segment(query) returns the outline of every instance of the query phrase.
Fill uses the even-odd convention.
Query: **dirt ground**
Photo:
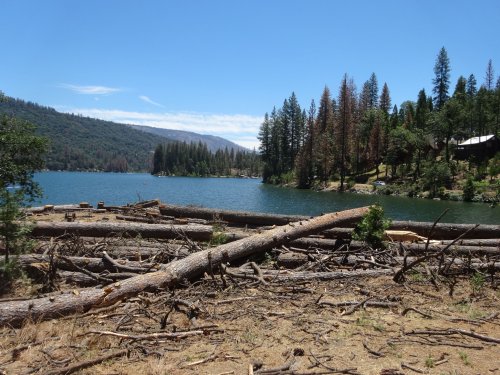
[[[500,374],[500,290],[487,278],[478,280],[466,274],[453,280],[439,279],[432,284],[425,273],[414,272],[401,284],[394,283],[391,276],[324,281],[281,283],[270,280],[267,285],[250,280],[231,279],[208,275],[193,283],[187,283],[181,288],[153,293],[144,293],[120,302],[113,307],[40,323],[27,323],[21,328],[0,328],[0,374],[63,374],[72,365],[95,359],[97,364],[75,373],[84,374],[283,374],[454,374]],[[36,295],[39,286],[23,281],[3,300]],[[83,217],[79,214],[78,220],[100,220],[112,214]],[[43,216],[43,220],[61,220],[60,213],[52,216]],[[262,267],[274,267],[274,259],[266,259]],[[105,361],[100,359],[115,352],[120,355]],[[72,286],[61,284],[60,290],[71,290]]]

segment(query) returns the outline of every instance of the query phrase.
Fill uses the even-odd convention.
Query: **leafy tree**
[[[19,222],[23,215],[19,207],[41,195],[41,191],[38,185],[33,179],[34,172],[41,169],[44,164],[43,154],[47,148],[46,140],[34,134],[34,127],[29,123],[11,117],[3,116],[0,120],[0,236],[3,240],[5,248],[5,258],[0,264],[0,283],[4,287],[8,285],[12,277],[16,276],[15,260],[10,259],[10,254],[17,254],[25,250],[27,243],[25,239],[26,230]],[[4,99],[0,92],[0,100]]]
[[[430,194],[430,197],[436,197],[440,189],[449,186],[451,179],[451,173],[450,168],[448,163],[444,162],[429,162],[425,167],[423,175],[423,186],[425,190],[429,190]]]
[[[448,93],[450,81],[450,63],[446,49],[442,47],[439,53],[434,67],[434,71],[435,77],[433,80],[434,88],[433,87],[435,109],[439,111],[444,105],[448,99]]]

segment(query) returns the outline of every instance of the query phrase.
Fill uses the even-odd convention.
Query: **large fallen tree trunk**
[[[212,235],[212,227],[200,225],[173,225],[151,224],[132,223],[122,222],[87,222],[83,223],[71,222],[39,222],[34,225],[31,235],[35,237],[58,237],[66,234],[93,237],[107,237],[116,234],[131,237],[141,236],[143,238],[170,239],[181,238],[184,236],[196,241],[209,241]]]
[[[12,301],[0,303],[0,326],[6,325],[19,326],[26,320],[40,321],[64,316],[78,312],[86,311],[94,307],[108,306],[124,298],[136,295],[145,290],[155,290],[159,288],[172,287],[182,280],[196,278],[212,267],[218,267],[222,262],[226,263],[271,249],[298,238],[322,231],[329,228],[359,219],[367,212],[369,208],[365,207],[334,213],[328,214],[305,221],[288,224],[247,238],[193,254],[183,259],[172,262],[159,271],[141,275],[98,289],[84,289],[76,293],[67,293],[55,296],[24,301]]]
[[[161,205],[159,208],[161,215],[172,216],[179,218],[198,218],[212,221],[216,219],[232,223],[235,223],[245,225],[266,226],[273,225],[284,225],[291,222],[304,221],[311,217],[306,216],[270,214],[244,211],[235,211],[205,208],[189,206],[167,205]]]
[[[187,218],[198,218],[208,220],[213,220],[215,216],[226,222],[262,226],[282,225],[291,222],[306,220],[308,216],[270,214],[242,211],[236,211],[213,209],[187,206],[169,205],[160,205],[159,209],[162,215]],[[444,240],[457,238],[461,234],[474,226],[473,224],[464,224],[438,223],[435,227],[433,231],[432,239]],[[396,230],[406,230],[414,232],[419,235],[427,237],[433,225],[433,222],[393,221],[389,229]],[[500,231],[500,225],[482,225],[463,238],[480,238],[484,239],[497,238]],[[347,228],[352,225],[352,222],[347,221],[335,229],[330,231],[328,237],[332,238],[347,238],[349,234],[349,229],[339,230],[339,228]]]

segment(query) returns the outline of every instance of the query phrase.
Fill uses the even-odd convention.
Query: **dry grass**
[[[144,294],[126,301],[111,311],[38,323],[29,323],[20,329],[3,328],[0,332],[0,368],[7,374],[36,373],[101,356],[111,351],[126,348],[130,349],[129,356],[111,360],[81,371],[80,374],[247,374],[249,363],[260,362],[267,368],[284,365],[291,351],[297,352],[294,370],[303,373],[319,373],[330,368],[344,369],[353,368],[360,374],[380,374],[383,369],[399,369],[404,373],[414,373],[401,368],[401,362],[430,374],[499,374],[500,360],[498,345],[459,335],[437,336],[407,334],[413,330],[422,329],[434,330],[448,328],[471,330],[496,338],[500,338],[500,318],[491,314],[498,313],[499,292],[486,286],[474,294],[469,279],[462,279],[456,287],[454,297],[450,298],[444,285],[438,290],[424,281],[411,281],[405,285],[394,284],[387,276],[371,280],[357,280],[353,282],[314,282],[298,285],[242,286],[232,285],[223,291],[221,283],[206,279],[196,285],[175,292],[175,298],[198,304],[199,314],[195,320],[189,319],[190,310],[179,304],[172,310],[172,293]],[[175,340],[130,340],[88,333],[92,331],[110,331],[136,335],[160,331],[161,320],[168,314],[165,330],[173,331],[194,330],[201,326],[209,327],[204,335]],[[365,300],[368,293],[383,301],[400,301],[395,308],[360,308],[351,315],[343,315],[344,309],[319,305],[317,301],[341,302]],[[414,311],[401,315],[405,307],[412,307],[433,317],[427,318]],[[15,361],[11,360],[16,348],[21,348]],[[369,353],[368,349],[383,356]]]

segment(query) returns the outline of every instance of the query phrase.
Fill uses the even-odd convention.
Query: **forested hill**
[[[229,150],[234,149],[235,152],[240,151],[245,152],[249,150],[230,141],[221,137],[210,135],[200,134],[192,132],[178,130],[158,128],[146,126],[134,125],[130,126],[134,128],[149,133],[158,135],[175,141],[188,143],[186,144],[194,143],[198,144],[200,142],[206,144],[209,151],[214,153],[218,150],[223,150],[227,148]]]
[[[6,96],[4,101],[0,103],[0,116],[5,115],[28,121],[36,126],[37,133],[48,138],[50,142],[50,149],[47,156],[46,167],[51,170],[87,170],[125,172],[150,171],[152,166],[152,159],[155,148],[159,144],[165,144],[178,140],[190,143],[193,138],[166,137],[162,134],[140,128],[145,131],[139,130],[133,126],[95,119],[71,114],[61,113],[52,108],[38,105],[34,103],[12,98]],[[197,141],[210,144],[209,149],[217,144],[213,142],[213,138],[219,137],[203,136],[195,133],[172,131],[173,136],[177,133],[186,133],[192,137],[198,136]],[[218,143],[220,148],[240,147],[221,138],[224,142]]]

